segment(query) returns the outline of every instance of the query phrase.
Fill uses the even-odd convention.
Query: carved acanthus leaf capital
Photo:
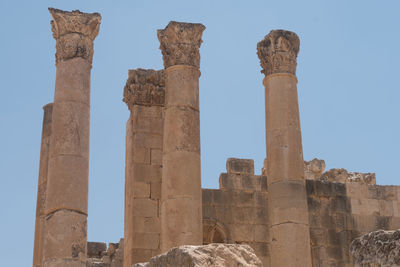
[[[165,89],[164,74],[164,70],[140,69],[129,70],[129,75],[128,79],[124,88],[124,96],[123,101],[127,104],[128,108],[132,111],[134,105],[159,106],[164,106],[165,102]]]
[[[272,30],[264,39],[257,44],[257,53],[260,60],[260,64],[263,69],[264,70],[260,71],[266,75],[277,73],[285,73],[296,74],[297,61],[296,61],[299,50],[300,41],[297,35],[293,32],[282,30]]]
[[[186,23],[171,21],[165,29],[156,31],[160,42],[160,48],[162,52],[165,68],[176,65],[187,65],[196,67],[200,67],[200,54],[199,49],[202,42],[202,34],[206,27],[202,24]]]
[[[51,23],[53,35],[57,42],[56,47],[56,63],[76,57],[81,57],[91,62],[93,55],[93,42],[99,31],[101,16],[99,13],[84,13],[77,10],[70,12],[59,10],[60,9],[49,8],[49,11],[53,19]]]

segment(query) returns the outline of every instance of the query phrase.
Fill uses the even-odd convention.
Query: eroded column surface
[[[127,122],[126,131],[126,158],[125,181],[125,211],[124,234],[124,267],[131,267],[133,263],[148,262],[152,256],[160,254],[160,236],[161,230],[159,209],[161,198],[161,182],[163,131],[163,111],[165,99],[164,71],[140,69],[129,70],[129,76],[124,91],[124,100],[130,111],[130,116]]]
[[[304,175],[304,168],[297,91],[296,60],[299,49],[299,38],[295,33],[282,30],[272,30],[257,46],[258,54],[265,76],[263,83],[265,87],[266,109],[266,143],[267,153],[266,168],[268,179],[271,248],[271,266],[312,266],[311,259],[308,212]]]
[[[163,56],[165,71],[166,101],[165,106],[163,155],[161,217],[161,251],[164,252],[173,247],[184,245],[202,245],[202,206],[200,158],[200,133],[199,100],[200,55],[199,50],[202,41],[201,37],[205,27],[200,24],[170,22],[164,30],[158,30],[158,37]]]
[[[49,8],[53,20],[51,21],[53,36],[56,40],[56,77],[52,121],[52,129],[48,173],[47,194],[45,208],[46,213],[45,232],[45,239],[43,255],[43,266],[49,267],[58,266],[68,267],[73,266],[85,266],[86,256],[88,199],[89,142],[90,90],[90,76],[93,51],[93,42],[99,31],[101,16],[97,13],[89,14],[76,11],[68,12]]]
[[[34,242],[33,263],[33,267],[38,267],[42,266],[43,247],[44,241],[45,208],[46,193],[47,185],[48,165],[50,142],[52,119],[52,112],[53,104],[49,103],[43,107],[44,112],[43,119],[41,142],[40,156],[39,169],[38,181],[37,202],[36,209],[35,232]]]

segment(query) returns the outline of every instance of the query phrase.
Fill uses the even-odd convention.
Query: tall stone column
[[[165,104],[162,181],[161,200],[161,251],[164,252],[173,247],[184,245],[202,245],[202,202],[201,179],[200,144],[199,88],[200,66],[200,56],[199,49],[202,41],[201,37],[205,27],[201,24],[170,22],[164,30],[158,30],[158,37],[163,56],[165,71],[165,85],[166,95]]]
[[[101,17],[98,13],[88,14],[77,11],[68,12],[49,8],[53,20],[52,25],[53,36],[56,40],[56,76],[52,123],[52,130],[48,174],[47,193],[45,209],[46,210],[45,235],[43,266],[49,267],[59,266],[68,267],[86,266],[87,228],[88,200],[89,143],[90,99],[90,74],[92,65],[93,47],[93,42],[98,33]]]
[[[282,30],[273,30],[257,45],[258,54],[265,76],[263,83],[265,87],[266,109],[266,144],[267,152],[266,169],[268,178],[270,230],[271,266],[312,266],[309,230],[309,223],[304,173],[304,167],[297,90],[296,68],[297,64],[296,60],[299,49],[299,38],[295,33]]]
[[[43,119],[41,142],[40,156],[39,169],[38,184],[37,201],[36,209],[35,232],[34,242],[33,263],[33,267],[38,267],[42,266],[43,249],[44,239],[45,210],[45,205],[47,184],[48,164],[52,121],[52,112],[53,104],[49,103],[43,107],[44,112]]]
[[[124,100],[130,111],[130,116],[126,125],[126,146],[125,191],[124,250],[124,267],[130,267],[135,263],[149,261],[152,256],[160,254],[160,235],[161,231],[159,206],[161,198],[163,127],[163,111],[165,100],[164,70],[135,69],[129,71],[129,76],[124,91]]]

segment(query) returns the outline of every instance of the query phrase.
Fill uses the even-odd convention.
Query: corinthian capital
[[[128,108],[132,111],[134,105],[157,106],[164,106],[165,100],[165,91],[164,70],[140,69],[129,70],[129,75],[128,79],[124,88],[124,96],[123,101],[127,104]]]
[[[176,65],[187,65],[196,67],[200,67],[200,56],[199,49],[202,42],[201,38],[202,34],[205,29],[205,26],[201,24],[185,23],[171,21],[165,29],[156,31],[160,42],[160,48],[162,52],[164,64],[165,68]]]
[[[71,12],[64,11],[52,8],[48,8],[53,19],[51,22],[53,36],[56,40],[56,63],[77,57],[81,57],[88,60],[91,63],[93,55],[93,42],[99,31],[101,16],[99,13],[94,13],[90,14],[81,12],[78,9]]]
[[[272,30],[264,39],[257,44],[257,53],[260,60],[261,67],[264,69],[260,71],[266,75],[277,73],[285,73],[296,74],[296,69],[297,63],[296,59],[299,51],[299,47],[300,43],[298,36],[293,32],[282,30]]]

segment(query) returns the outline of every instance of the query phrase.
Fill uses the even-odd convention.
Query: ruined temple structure
[[[273,30],[256,45],[264,78],[262,82],[265,88],[266,156],[261,174],[255,174],[253,159],[228,158],[226,162],[226,171],[219,176],[220,189],[201,189],[199,84],[200,72],[200,48],[205,27],[201,24],[170,22],[165,29],[157,31],[164,66],[162,70],[140,69],[130,70],[122,98],[131,113],[126,125],[126,147],[124,236],[118,244],[87,242],[90,88],[90,79],[94,40],[99,31],[101,17],[98,13],[88,14],[77,11],[67,12],[50,8],[53,35],[56,40],[56,78],[54,103],[44,106],[33,267],[82,267],[86,266],[129,267],[136,263],[147,262],[153,257],[180,246],[220,243],[249,245],[265,267],[296,266],[354,266],[358,263],[350,252],[350,243],[363,235],[376,230],[394,230],[400,228],[400,186],[376,186],[375,174],[349,172],[343,169],[325,170],[325,161],[317,159],[303,161],[296,72],[300,41],[295,33],[283,30]],[[190,246],[176,251],[191,251]],[[363,251],[358,244],[357,251]]]

